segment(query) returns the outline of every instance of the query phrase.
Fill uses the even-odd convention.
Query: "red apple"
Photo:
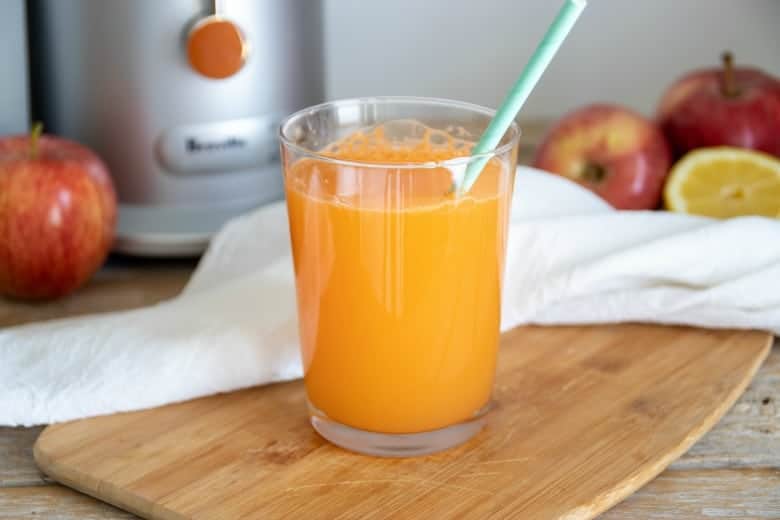
[[[0,294],[21,299],[42,299],[58,297],[69,293],[83,284],[103,264],[112,243],[116,218],[116,197],[106,165],[91,151],[78,143],[51,136],[37,136],[38,131],[31,136],[17,136],[0,139]]]
[[[658,112],[658,120],[675,153],[678,157],[695,148],[726,145],[759,150],[780,157],[780,80],[755,68],[733,67],[731,53],[723,53],[723,68],[696,71],[681,78],[667,90],[661,100]]]
[[[537,153],[534,165],[539,168],[568,178],[595,192],[617,209],[654,209],[660,205],[663,184],[670,167],[670,153],[663,135],[654,123],[633,111],[614,105],[597,104],[584,107],[566,115],[547,135]]]

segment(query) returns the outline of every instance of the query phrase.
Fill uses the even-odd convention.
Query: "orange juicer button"
[[[189,33],[187,41],[187,54],[189,62],[193,69],[203,76],[215,79],[224,79],[236,74],[242,67],[246,59],[247,45],[242,31],[235,23],[217,16],[209,16],[196,24]]]

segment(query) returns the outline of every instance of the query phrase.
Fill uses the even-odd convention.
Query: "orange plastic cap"
[[[195,71],[206,77],[217,79],[227,78],[237,73],[242,67],[245,61],[247,49],[243,33],[237,25],[228,20],[212,17],[199,22],[190,32],[187,43],[187,53],[190,64]]]

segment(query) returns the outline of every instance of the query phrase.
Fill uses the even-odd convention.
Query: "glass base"
[[[315,430],[323,437],[334,444],[348,450],[364,454],[385,457],[408,457],[425,455],[439,452],[464,443],[475,435],[484,427],[486,420],[485,415],[490,405],[478,411],[473,419],[440,429],[417,433],[399,434],[387,434],[361,430],[335,422],[309,403],[310,421]]]

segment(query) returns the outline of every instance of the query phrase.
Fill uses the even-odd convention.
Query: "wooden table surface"
[[[656,479],[602,517],[607,519],[706,518],[780,518],[780,345],[776,342],[773,350],[751,386],[724,419],[686,454]],[[66,316],[148,305],[175,295],[185,283],[194,265],[191,261],[145,261],[114,258],[87,286],[73,296],[55,303],[33,305],[0,300],[0,327]],[[52,483],[37,470],[32,457],[32,446],[41,428],[0,428],[0,518],[27,518],[31,516],[72,520],[81,519],[117,519],[134,517],[91,498]]]
[[[773,350],[754,381],[739,401],[717,426],[661,475],[628,499],[603,515],[604,519],[627,519],[780,518],[780,343],[776,341]],[[87,286],[70,297],[53,303],[29,304],[0,300],[0,327],[75,315],[145,306],[173,296],[180,291],[195,265],[195,261],[148,261],[125,258],[112,258]],[[129,514],[51,482],[38,471],[32,458],[32,446],[42,428],[16,428],[0,427],[0,519],[51,518],[66,520],[98,520],[135,518]],[[540,132],[533,126],[530,133],[530,146]]]

